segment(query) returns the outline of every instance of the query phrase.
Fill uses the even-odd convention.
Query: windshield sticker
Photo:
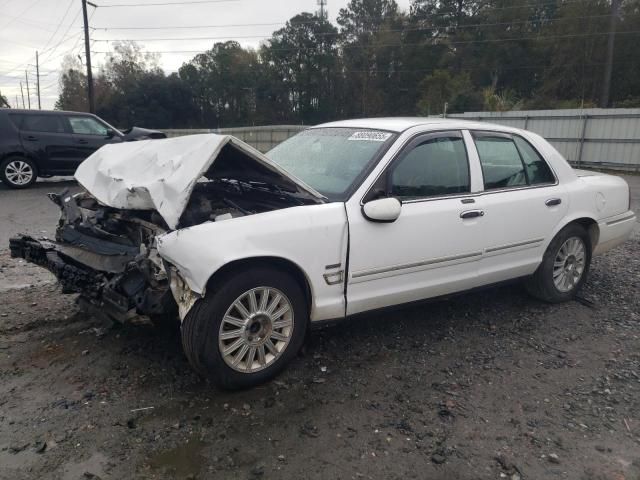
[[[373,131],[360,131],[352,134],[347,140],[354,141],[372,141],[383,142],[390,138],[392,134],[383,132]]]

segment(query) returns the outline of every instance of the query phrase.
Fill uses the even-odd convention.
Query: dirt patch
[[[283,375],[258,389],[235,393],[221,392],[201,381],[190,369],[181,350],[179,333],[146,326],[108,327],[76,311],[73,296],[62,296],[54,284],[31,282],[33,287],[0,291],[0,478],[126,479],[245,478],[410,478],[453,479],[503,478],[640,479],[640,239],[637,235],[623,246],[595,261],[581,301],[549,306],[531,299],[516,285],[465,295],[452,300],[358,319],[312,333],[303,352]],[[14,260],[2,257],[3,268],[12,269]]]

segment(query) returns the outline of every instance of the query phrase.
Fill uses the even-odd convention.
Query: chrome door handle
[[[484,211],[482,210],[468,210],[460,213],[460,218],[463,219],[468,219],[473,218],[480,217],[484,216]]]
[[[562,202],[563,201],[559,198],[550,198],[552,199],[548,199],[545,201],[545,205],[549,207],[560,205]]]

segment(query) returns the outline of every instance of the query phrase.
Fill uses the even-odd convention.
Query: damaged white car
[[[81,165],[75,176],[86,191],[75,195],[50,195],[63,211],[54,241],[21,236],[11,239],[11,254],[41,265],[55,273],[66,293],[79,293],[83,305],[120,322],[177,310],[181,320],[183,348],[194,369],[226,388],[253,386],[275,375],[300,349],[310,324],[522,278],[532,295],[552,303],[571,299],[586,280],[592,254],[601,253],[625,241],[637,221],[630,207],[629,187],[616,176],[574,170],[548,142],[531,132],[489,124],[428,118],[345,120],[311,128],[277,146],[266,156],[230,136],[202,135],[104,146]]]

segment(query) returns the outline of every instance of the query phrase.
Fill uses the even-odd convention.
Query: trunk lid
[[[197,182],[206,175],[237,177],[243,176],[307,198],[319,204],[326,198],[303,182],[287,172],[251,146],[229,135],[201,134],[168,139],[150,140],[106,145],[86,159],[77,169],[75,177],[80,184],[103,205],[113,208],[131,210],[156,210],[163,218],[170,229],[176,229]]]

